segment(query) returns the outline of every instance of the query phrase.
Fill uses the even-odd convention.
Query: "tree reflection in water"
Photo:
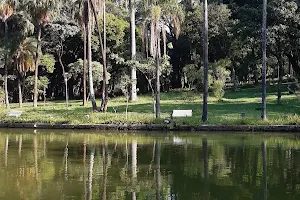
[[[262,199],[287,200],[300,198],[300,151],[300,142],[292,136],[272,137],[247,135],[207,136],[197,135],[197,137],[187,136],[178,136],[175,144],[172,137],[161,136],[138,136],[82,134],[14,134],[0,133],[0,145],[4,147],[0,151],[4,158],[0,165],[0,199],[77,199],[83,199],[87,200],[96,199],[105,200],[122,199],[126,200],[147,199],[193,200],[224,199]],[[16,138],[16,142],[11,142]]]

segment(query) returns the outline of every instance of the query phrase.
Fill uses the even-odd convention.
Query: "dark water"
[[[137,135],[125,135],[77,133],[45,132],[33,132],[20,134],[23,130],[11,131],[0,130],[0,200],[37,199],[47,199],[51,200],[66,199],[105,199],[109,200],[122,199],[134,200],[139,199],[161,199],[168,200],[172,199],[189,200],[195,199],[228,200],[264,199],[284,200],[300,198],[300,142],[295,135],[278,136],[245,134],[241,135],[200,134],[158,134],[145,136]]]

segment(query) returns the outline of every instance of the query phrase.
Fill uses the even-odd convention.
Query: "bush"
[[[3,88],[1,86],[0,89],[0,105],[3,105],[5,100],[5,93]]]
[[[212,88],[213,92],[213,94],[218,100],[218,101],[222,100],[222,97],[223,99],[225,93],[224,88],[224,82],[221,80],[216,80],[213,84]]]

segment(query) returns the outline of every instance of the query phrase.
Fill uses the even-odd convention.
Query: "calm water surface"
[[[277,200],[300,199],[300,142],[295,135],[281,135],[273,136],[261,134],[226,135],[216,134],[186,134],[182,133],[170,134],[154,134],[143,136],[137,133],[133,135],[100,134],[79,132],[75,133],[58,131],[54,132],[22,130],[0,130],[0,200],[13,200],[24,199],[28,200],[43,199],[56,200],[60,199],[85,200],[95,199],[106,200],[128,199],[133,200],[163,199],[168,200],[218,199],[222,200],[271,199]]]

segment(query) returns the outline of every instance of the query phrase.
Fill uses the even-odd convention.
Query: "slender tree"
[[[87,55],[88,66],[89,82],[90,98],[92,103],[92,108],[95,112],[97,109],[97,107],[95,97],[93,82],[92,67],[92,58],[91,41],[92,31],[91,27],[91,23],[90,2],[89,0],[85,0],[84,9],[85,15],[84,13],[85,25],[87,29]]]
[[[266,106],[266,58],[266,52],[267,42],[266,37],[267,19],[267,0],[263,0],[263,14],[262,33],[262,107],[261,116],[262,120],[266,120],[267,119]]]
[[[208,97],[208,13],[207,0],[204,0],[203,3],[203,17],[204,21],[203,28],[203,59],[204,75],[203,94],[203,106],[202,117],[202,121],[205,122],[208,120]]]
[[[5,98],[5,102],[6,108],[9,108],[9,104],[8,87],[8,51],[9,53],[8,46],[8,22],[7,24],[8,19],[12,16],[14,11],[12,6],[9,4],[5,3],[1,3],[0,8],[0,14],[2,21],[4,24],[4,39],[5,55],[4,74],[4,84]]]
[[[33,0],[28,3],[27,7],[30,12],[32,19],[35,23],[37,31],[37,42],[35,60],[35,66],[34,87],[34,101],[33,106],[37,108],[38,94],[38,76],[39,72],[38,68],[39,64],[40,49],[41,41],[42,27],[47,24],[50,20],[52,16],[52,12],[57,6],[59,2],[58,0],[42,0],[36,1],[38,0]]]
[[[152,52],[155,59],[155,65],[156,85],[156,103],[155,110],[157,120],[159,117],[160,119],[160,62],[161,58],[160,45],[160,25],[159,23],[161,15],[161,8],[158,6],[153,6],[152,9],[151,31],[151,44],[152,42],[151,48],[153,52]]]
[[[85,21],[85,15],[84,8],[80,14],[77,14],[77,18],[78,22],[81,27],[83,34],[82,33],[83,39],[84,52],[83,57],[83,106],[86,106],[87,104],[87,97],[86,76],[86,68],[87,50],[87,29]]]
[[[135,21],[136,8],[135,7],[135,0],[129,0],[130,8],[130,20],[131,38],[131,59],[134,60],[136,59],[136,44]],[[130,100],[132,101],[136,101],[137,99],[137,88],[136,90],[137,80],[136,68],[135,66],[131,66],[131,83]]]
[[[26,38],[26,39],[22,41],[22,42],[16,50],[14,56],[14,62],[17,70],[19,74],[18,82],[19,98],[19,107],[22,107],[22,99],[23,101],[22,93],[23,93],[21,85],[21,80],[24,74],[25,73],[29,71],[34,71],[35,61],[36,43],[37,43],[35,39],[33,38]]]
[[[106,5],[105,0],[103,0],[103,47],[102,51],[103,57],[103,80],[102,95],[102,99],[100,111],[105,112],[106,112],[107,108],[108,100],[108,88],[107,81],[108,77],[107,66],[107,55],[106,36]]]
[[[108,78],[107,64],[106,45],[106,16],[105,18],[106,12],[106,8],[105,1],[106,0],[102,1],[102,7],[100,2],[98,5],[97,5],[100,10],[102,10],[103,30],[103,41],[102,39],[102,35],[100,29],[100,27],[98,21],[99,13],[101,13],[102,12],[97,12],[96,8],[96,4],[92,1],[94,0],[88,0],[90,1],[90,5],[94,16],[97,30],[98,34],[99,44],[101,51],[100,53],[103,59],[103,75],[102,94],[102,100],[100,110],[102,112],[106,112],[107,108],[108,100],[108,84],[107,86]]]

